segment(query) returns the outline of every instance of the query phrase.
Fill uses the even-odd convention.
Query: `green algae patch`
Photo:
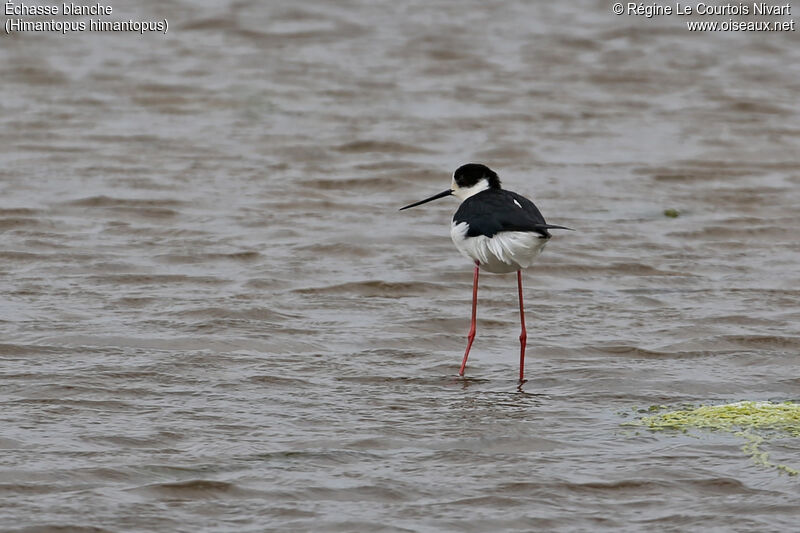
[[[765,435],[787,435],[800,438],[800,403],[788,402],[779,403],[764,401],[742,401],[733,403],[714,406],[703,406],[659,413],[643,417],[631,424],[646,427],[653,430],[677,430],[687,432],[692,429],[705,429],[729,432],[746,440],[742,450],[758,465],[775,468],[789,475],[797,475],[800,471],[785,465],[775,464],[769,461],[769,455],[759,447],[767,441]]]
[[[670,411],[644,417],[640,420],[641,424],[654,430],[667,429],[679,429],[702,428],[730,431],[736,429],[772,429],[784,431],[792,436],[800,436],[800,404],[789,402],[778,403],[758,401],[744,401],[716,406],[703,406],[692,409]]]

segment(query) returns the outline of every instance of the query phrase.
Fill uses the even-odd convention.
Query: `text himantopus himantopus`
[[[534,203],[521,195],[502,189],[498,175],[485,165],[470,163],[459,167],[454,173],[450,188],[427,199],[404,206],[402,210],[452,195],[460,199],[461,203],[453,216],[451,226],[451,237],[457,249],[475,263],[473,282],[473,293],[471,322],[466,349],[459,373],[463,377],[469,353],[475,336],[478,278],[480,269],[495,273],[517,272],[521,327],[520,342],[520,382],[524,382],[524,361],[527,336],[525,324],[521,270],[530,266],[550,239],[549,229],[571,229],[561,226],[548,224]]]

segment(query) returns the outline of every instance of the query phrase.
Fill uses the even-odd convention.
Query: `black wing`
[[[550,237],[548,229],[568,229],[561,226],[549,225],[533,202],[522,196],[513,192],[501,189],[487,189],[468,198],[460,205],[453,218],[454,223],[467,222],[469,226],[467,237],[473,237],[483,235],[490,237],[502,231],[512,231],[535,232],[544,237]]]

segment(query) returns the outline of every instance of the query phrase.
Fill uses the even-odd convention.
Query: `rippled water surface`
[[[170,21],[167,35],[26,33],[0,36],[0,497],[2,531],[563,531],[636,530],[787,531],[797,526],[800,480],[752,462],[733,433],[654,433],[624,425],[653,404],[677,407],[737,400],[800,400],[800,209],[800,43],[797,33],[689,33],[679,17],[615,17],[608,2],[223,2],[177,0],[114,5],[115,18]],[[536,265],[525,273],[529,342],[526,384],[517,388],[518,321],[514,275],[482,275],[477,337],[464,380],[456,376],[468,326],[472,270],[448,239],[452,198],[400,213],[396,208],[444,189],[458,164],[481,161],[498,171],[506,187],[534,199],[550,222],[577,228],[554,237]],[[799,439],[776,434],[762,446],[774,461],[800,468]]]

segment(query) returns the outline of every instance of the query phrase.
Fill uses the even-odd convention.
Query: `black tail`
[[[541,228],[545,230],[554,229],[562,229],[567,230],[574,231],[574,229],[558,225],[546,224],[541,224],[537,225],[537,229]]]

